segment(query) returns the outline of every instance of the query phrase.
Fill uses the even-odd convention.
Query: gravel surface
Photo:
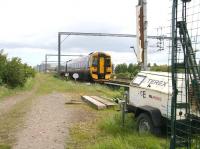
[[[9,96],[11,97],[6,97],[3,99],[4,100],[0,102],[0,116],[5,113],[8,112],[9,112],[10,108],[11,110],[12,108],[13,107],[18,103],[29,98],[31,98],[36,91],[36,89],[38,85],[37,83],[31,91],[25,91],[27,92],[18,93],[17,95]]]
[[[67,106],[65,103],[73,98],[69,95],[65,95],[60,93],[52,93],[52,94],[40,97],[34,101],[36,102],[34,103],[33,103],[31,111],[29,112],[25,118],[25,128],[19,132],[18,133],[16,137],[17,138],[17,142],[16,143],[13,147],[13,149],[65,149],[66,147],[66,141],[69,134],[68,129],[71,124],[76,121],[79,121],[84,119],[84,118],[83,114],[88,115],[82,108],[73,108],[73,106]]]

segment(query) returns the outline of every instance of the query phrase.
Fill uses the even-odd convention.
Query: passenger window
[[[97,57],[94,57],[92,64],[92,66],[97,67],[98,63],[98,61]]]
[[[105,65],[106,67],[110,67],[111,65],[111,63],[110,58],[105,58]]]

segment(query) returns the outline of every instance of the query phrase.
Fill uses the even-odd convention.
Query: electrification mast
[[[146,0],[138,0],[138,5],[136,7],[136,16],[137,14],[136,21],[136,29],[137,45],[137,60],[140,65],[141,63],[142,69],[143,70],[147,70],[147,4]]]

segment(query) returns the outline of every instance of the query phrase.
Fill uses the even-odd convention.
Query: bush
[[[12,87],[23,86],[25,83],[27,78],[26,78],[24,66],[21,62],[22,61],[18,58],[13,58],[11,61],[7,62],[7,64],[6,68],[7,68],[5,72],[5,78],[6,84],[7,84]]]
[[[3,51],[0,51],[0,85],[4,84],[3,83],[4,73],[6,69],[7,57],[7,56],[3,54]]]
[[[10,60],[7,59],[7,55],[3,54],[3,51],[0,51],[0,85],[6,84],[11,87],[13,88],[19,86],[24,86],[25,83],[28,78],[36,76],[35,75],[35,70],[31,67],[26,64],[24,64],[22,63],[20,58],[15,57]]]
[[[32,67],[27,65],[28,64],[24,64],[25,77],[27,78],[31,77],[35,77],[35,71]]]
[[[115,73],[124,73],[128,71],[128,67],[126,63],[122,63],[124,64],[118,64],[115,69]]]
[[[119,79],[130,79],[131,75],[131,74],[127,72],[125,73],[120,73],[116,74],[116,77]]]
[[[141,67],[139,65],[130,63],[128,66],[124,63],[125,64],[118,64],[115,69],[115,71],[117,78],[128,79],[133,79],[141,69]]]

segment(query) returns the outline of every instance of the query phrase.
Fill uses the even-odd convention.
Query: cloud
[[[80,49],[80,53],[83,50],[88,49],[86,50],[93,51],[99,50],[108,51],[114,51],[119,52],[123,51],[125,52],[130,51],[130,45],[131,47],[134,43],[134,39],[130,38],[109,37],[69,37],[64,43],[63,41],[62,47],[63,51],[68,51],[73,52],[73,48],[75,48]]]
[[[136,28],[135,6],[137,5],[137,1],[127,0],[84,0],[42,0],[20,0],[16,1],[10,0],[4,1],[0,0],[0,16],[1,20],[0,37],[0,48],[4,48],[12,56],[19,56],[26,62],[32,64],[30,65],[42,62],[46,53],[57,53],[58,41],[57,35],[59,31],[74,32],[97,32],[114,33],[135,34]],[[94,51],[112,51],[116,58],[117,62],[127,60],[127,62],[131,62],[134,56],[129,46],[135,46],[135,39],[129,38],[98,37],[69,36],[62,44],[62,53],[88,53]],[[164,9],[167,2],[159,2],[156,0],[152,0],[148,4],[148,29],[149,35],[156,34],[155,29],[153,28],[166,24],[165,17],[168,12]]]

